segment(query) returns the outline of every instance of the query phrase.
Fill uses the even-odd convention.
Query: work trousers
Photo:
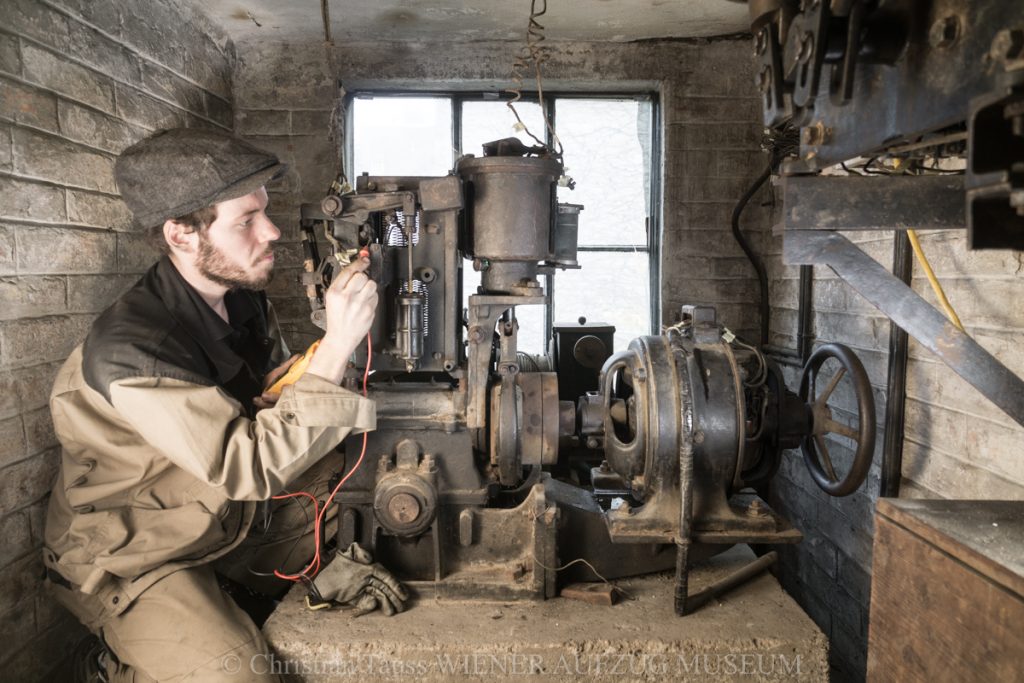
[[[52,596],[104,640],[114,657],[107,661],[107,675],[112,683],[130,682],[141,683],[190,681],[216,683],[267,683],[280,680],[274,673],[272,656],[263,635],[250,616],[220,587],[217,573],[261,594],[272,595],[281,590],[283,580],[270,576],[275,568],[285,573],[296,573],[306,565],[315,550],[312,504],[306,497],[271,502],[269,520],[265,525],[258,518],[243,543],[215,563],[189,568],[170,574],[146,590],[120,615],[105,619],[98,598],[46,581]],[[343,457],[333,451],[296,480],[289,491],[308,491],[323,500],[329,477],[342,469]],[[332,517],[328,533],[335,528]]]

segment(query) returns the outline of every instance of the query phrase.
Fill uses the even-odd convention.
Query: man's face
[[[271,244],[280,237],[280,232],[264,213],[269,199],[264,188],[239,198],[216,204],[217,217],[206,229],[199,232],[196,266],[201,274],[210,280],[231,289],[262,290],[271,280],[274,261]]]

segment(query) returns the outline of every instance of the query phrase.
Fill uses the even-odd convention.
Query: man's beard
[[[196,265],[201,275],[214,282],[233,290],[241,289],[254,290],[263,290],[272,280],[273,272],[272,268],[263,275],[248,272],[242,267],[228,260],[224,253],[212,244],[205,236],[200,233],[198,256]],[[265,255],[270,252],[269,247]]]

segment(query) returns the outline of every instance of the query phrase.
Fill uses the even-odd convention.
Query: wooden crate
[[[867,676],[869,681],[957,681],[1024,681],[1024,501],[977,501],[880,499],[877,508],[873,563]]]

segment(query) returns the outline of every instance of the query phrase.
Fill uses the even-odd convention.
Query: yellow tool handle
[[[285,386],[295,383],[305,372],[321,340],[317,340],[307,349],[305,353],[290,366],[286,373],[273,384],[270,388],[266,389],[264,393],[279,395]]]

